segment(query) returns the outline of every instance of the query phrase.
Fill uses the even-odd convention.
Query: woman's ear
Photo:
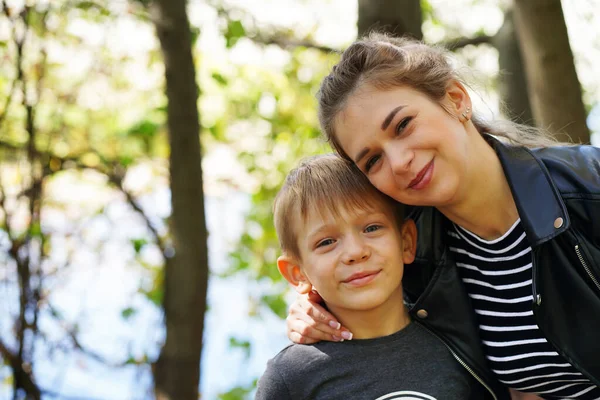
[[[402,241],[403,260],[404,264],[409,264],[413,262],[415,258],[416,254],[417,240],[417,230],[415,222],[411,219],[407,219],[403,224],[400,231],[401,235]]]
[[[301,294],[308,294],[313,288],[311,283],[303,272],[296,259],[295,259],[286,255],[278,257],[277,264],[278,268],[281,274],[290,284],[294,286],[297,292]]]
[[[464,85],[456,80],[452,80],[448,85],[446,89],[446,95],[445,102],[448,107],[451,114],[456,116],[460,119],[461,117],[469,119],[470,117],[469,113],[472,109],[472,105],[470,97]]]

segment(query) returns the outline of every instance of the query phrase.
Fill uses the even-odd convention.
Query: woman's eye
[[[398,134],[402,133],[402,132],[410,122],[412,119],[412,117],[408,117],[401,120],[396,127],[395,132],[398,136]]]
[[[318,243],[316,247],[319,248],[319,247],[323,247],[328,246],[334,243],[334,240],[332,239],[326,239],[319,242]]]
[[[370,232],[374,232],[382,228],[380,225],[369,225],[365,230],[365,232],[370,233]]]
[[[379,155],[375,155],[377,156],[373,156],[368,159],[365,165],[365,169],[367,173],[368,173],[373,166],[379,161],[380,157]]]

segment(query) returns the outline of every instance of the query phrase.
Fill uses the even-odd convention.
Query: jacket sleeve
[[[255,400],[293,400],[284,379],[278,370],[279,369],[272,359],[267,363],[267,369],[259,381],[257,391],[255,396]]]

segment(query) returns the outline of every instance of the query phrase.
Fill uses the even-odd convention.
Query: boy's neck
[[[353,339],[371,339],[391,335],[401,330],[410,323],[410,317],[407,308],[401,299],[389,307],[380,307],[370,310],[363,311],[351,310],[329,310],[335,315],[339,322],[353,334]]]

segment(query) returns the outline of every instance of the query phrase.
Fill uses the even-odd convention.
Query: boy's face
[[[300,217],[295,220],[300,254],[299,268],[309,285],[299,286],[307,290],[311,286],[318,291],[333,313],[342,309],[367,311],[388,302],[402,303],[402,280],[404,263],[413,262],[416,237],[416,229],[413,221],[409,221],[401,227],[398,226],[391,207],[380,200],[369,211],[351,207],[341,208],[337,218],[329,211],[321,209],[320,213],[315,206],[309,213],[304,223]]]

